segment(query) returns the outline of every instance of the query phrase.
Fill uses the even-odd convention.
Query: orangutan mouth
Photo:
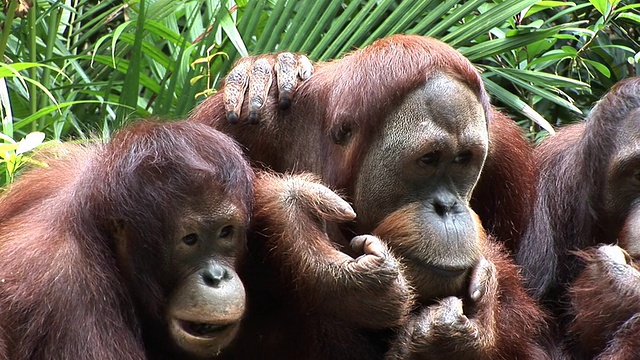
[[[423,268],[441,277],[450,278],[454,278],[459,277],[463,275],[473,267],[464,267],[454,266],[438,265],[432,264],[418,258],[412,257],[407,258],[414,264],[421,268]]]
[[[220,333],[223,332],[233,326],[235,324],[219,324],[203,323],[195,322],[180,320],[180,325],[184,331],[195,337],[206,338],[214,337]]]

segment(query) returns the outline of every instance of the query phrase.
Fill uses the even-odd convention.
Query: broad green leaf
[[[147,21],[150,20],[160,21],[176,11],[178,7],[182,5],[182,1],[168,0],[152,0],[148,5],[146,16],[145,16]]]
[[[55,97],[50,91],[49,89],[44,86],[39,82],[30,78],[24,77],[23,80],[34,85],[48,96],[48,97],[54,104],[58,105],[58,103]]]
[[[631,48],[627,46],[612,44],[608,45],[592,46],[590,48],[594,50],[597,49],[616,49],[633,54],[635,54],[636,51]]]
[[[561,49],[565,54],[572,57],[577,55],[577,49],[573,47],[569,46],[562,46]]]
[[[589,65],[598,71],[605,76],[605,77],[610,78],[611,74],[611,72],[609,68],[605,65],[595,61],[587,59],[582,59],[583,62]]]
[[[140,0],[137,21],[136,19],[135,40],[130,55],[129,65],[127,69],[119,99],[119,103],[137,109],[140,87],[142,52],[142,46],[144,35],[144,24],[146,20],[146,0]],[[125,112],[125,108],[118,108],[117,117],[118,123],[123,123],[128,116],[128,112]],[[122,60],[117,62],[122,63]]]
[[[27,62],[19,62],[21,63],[4,64],[0,63],[0,77],[7,77],[14,76],[18,75],[18,72],[26,70],[33,68],[39,68],[37,67],[47,68],[54,71],[59,72],[62,76],[62,72],[57,68],[46,64]]]
[[[122,34],[128,27],[134,24],[134,22],[133,21],[129,21],[124,23],[117,27],[111,36],[111,54],[113,59],[114,65],[116,61],[116,57],[115,53],[117,46],[116,46],[119,39]],[[143,16],[142,20],[138,20],[140,21],[144,21],[144,17]],[[143,24],[141,22],[140,26],[141,28]],[[142,0],[143,3],[146,0]],[[142,39],[139,40],[142,41]]]
[[[125,106],[115,101],[109,101],[87,100],[78,100],[80,101],[65,102],[58,105],[52,105],[41,108],[36,112],[25,118],[13,124],[15,129],[20,129],[26,126],[36,120],[52,113],[71,106],[79,104],[102,103],[109,104],[115,106]],[[129,107],[130,110],[136,110],[133,108]]]
[[[583,82],[578,80],[545,72],[528,70],[505,68],[501,68],[500,72],[508,73],[521,79],[541,87],[557,87],[580,88],[588,88],[589,84]]]
[[[589,0],[589,1],[601,14],[605,15],[606,13],[607,5],[608,1],[606,0]]]
[[[575,5],[576,6],[568,6],[563,10],[560,11],[545,19],[545,23],[552,25],[566,16],[576,17],[578,16],[574,14],[576,14],[591,6],[592,5],[587,2],[584,3]],[[590,21],[584,20],[581,22],[586,26]]]
[[[632,4],[621,7],[616,9],[614,12],[618,13],[620,12],[624,12],[628,10],[633,9],[640,8],[640,3],[636,3],[638,4]]]
[[[340,51],[340,55],[353,49],[352,44],[364,44],[365,37],[370,30],[380,21],[386,17],[386,12],[391,6],[396,4],[394,0],[380,0],[376,2],[376,6],[370,14],[364,18],[360,26],[356,28],[354,34],[349,38],[349,43],[345,44]]]
[[[173,60],[167,56],[164,52],[152,43],[143,40],[140,44],[142,48],[142,54],[143,54],[154,60],[163,68],[167,71],[173,71]],[[136,37],[132,34],[123,34],[120,36],[120,40],[130,45],[134,46],[136,43]]]
[[[639,24],[640,24],[640,15],[634,13],[628,12],[622,12],[624,13],[620,13],[617,17],[617,19],[626,19],[631,20]]]
[[[320,11],[322,15],[318,21],[316,21],[311,31],[309,31],[309,35],[305,37],[300,37],[305,40],[300,49],[300,51],[307,53],[313,50],[315,45],[321,37],[324,32],[330,27],[334,20],[338,11],[342,8],[343,2],[342,0],[334,0],[327,3],[325,1],[324,10]]]
[[[325,15],[332,15],[339,9],[335,5],[337,1],[316,1],[312,2],[306,2],[312,5],[308,8],[299,12],[290,27],[297,30],[288,33],[294,35],[289,38],[290,42],[287,46],[288,49],[295,51],[304,51],[303,43],[308,45],[308,40],[314,40],[311,38],[318,36],[320,31],[323,31],[322,25],[327,23],[328,19]],[[303,13],[307,16],[300,17]],[[324,14],[324,20],[320,19]],[[287,39],[286,34],[283,42]],[[305,5],[299,5],[303,7]],[[315,28],[320,28],[316,30]]]
[[[552,8],[559,7],[571,7],[577,5],[573,2],[565,1],[538,1],[537,3],[530,7],[524,17],[528,17],[538,12]]]
[[[557,43],[557,39],[553,37],[549,37],[542,40],[527,45],[526,47],[528,58],[534,58],[539,56],[545,52],[549,50]]]
[[[438,37],[438,34],[445,31],[456,22],[452,20],[448,25],[444,24],[449,17],[442,19],[445,14],[446,14],[459,4],[463,0],[444,0],[446,1],[441,1],[439,5],[429,11],[416,25],[407,32],[410,34],[420,34],[428,36]],[[456,13],[460,15],[464,15],[459,6],[456,10]]]
[[[424,10],[431,5],[432,1],[424,1],[416,2],[404,1],[399,4],[390,15],[386,18],[382,24],[376,28],[363,44],[363,45],[367,45],[388,33],[397,33],[399,29],[401,29],[413,21],[419,16],[424,13]]]
[[[86,41],[96,34],[102,34],[104,30],[105,25],[125,8],[124,4],[115,5],[113,0],[105,0],[88,7],[83,7],[84,12],[77,17],[73,23],[74,26],[72,36],[77,39],[76,42],[71,43],[68,50],[72,51],[79,47],[86,45]]]
[[[280,39],[281,34],[283,34],[284,30],[288,24],[294,12],[294,6],[286,6],[288,0],[278,0],[276,4],[273,8],[273,10],[257,43],[254,49],[258,52],[274,51]]]
[[[460,52],[472,61],[486,58],[503,53],[507,52],[513,49],[517,49],[548,38],[552,36],[562,29],[561,27],[556,27],[551,29],[541,29],[541,30],[528,33],[519,34],[511,37],[495,39],[483,42],[468,48],[459,48]]]
[[[337,57],[341,54],[340,50],[349,39],[353,33],[358,27],[365,17],[375,5],[375,1],[364,1],[365,5],[362,5],[363,0],[353,0],[331,27],[328,33],[324,35],[321,41],[319,51],[315,51],[311,52],[312,58],[321,61],[325,61]]]
[[[446,42],[446,41],[443,37],[446,32],[468,15],[476,11],[479,7],[486,2],[482,0],[470,0],[472,1],[467,1],[456,7],[445,7],[448,3],[443,3],[437,8],[441,11],[446,11],[447,16],[442,19],[439,19],[429,26],[424,35],[439,38]],[[457,1],[454,3],[458,3],[461,1]],[[455,12],[450,10],[455,9]]]
[[[164,25],[156,21],[151,20],[147,20],[144,25],[146,30],[150,33],[162,39],[170,42],[178,46],[183,45],[186,41],[184,37],[168,28]]]
[[[237,30],[241,33],[242,39],[251,39],[255,34],[261,19],[265,14],[262,10],[264,6],[264,0],[256,0],[247,2],[245,6],[237,5],[244,10],[242,12],[243,15],[239,17],[237,24]]]

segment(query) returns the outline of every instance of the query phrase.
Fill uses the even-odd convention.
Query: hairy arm
[[[305,304],[311,304],[317,310],[372,328],[384,328],[400,324],[408,313],[412,302],[411,291],[402,273],[398,262],[379,239],[370,235],[357,236],[350,241],[351,250],[360,256],[353,258],[338,249],[335,240],[329,236],[341,236],[332,228],[335,223],[353,220],[355,214],[347,202],[308,175],[280,176],[263,173],[256,180],[255,220],[267,248],[267,260],[275,264],[280,264],[280,270],[303,297]]]

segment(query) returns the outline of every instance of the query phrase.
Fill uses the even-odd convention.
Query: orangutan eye
[[[472,159],[472,155],[471,151],[464,151],[456,156],[454,159],[454,163],[464,165],[469,164]]]
[[[335,144],[341,145],[345,145],[350,139],[352,135],[352,129],[351,124],[344,123],[339,126],[332,129],[331,134],[333,140]]]
[[[429,153],[422,156],[419,160],[420,164],[425,165],[434,166],[438,164],[440,157],[440,152],[435,151],[430,153]]]
[[[225,238],[231,236],[234,232],[235,230],[233,226],[229,225],[224,227],[220,230],[219,237],[221,238]]]
[[[193,233],[191,234],[189,234],[182,238],[182,242],[189,246],[193,246],[194,245],[198,242],[199,238],[197,234]]]
[[[638,170],[634,170],[632,177],[633,182],[636,184],[640,184],[640,169],[636,169]]]

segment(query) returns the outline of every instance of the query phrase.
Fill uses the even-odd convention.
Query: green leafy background
[[[92,137],[108,138],[112,131],[131,119],[153,115],[168,118],[183,118],[200,100],[214,92],[223,76],[239,56],[285,50],[307,53],[314,62],[342,57],[344,53],[371,43],[376,39],[397,33],[421,34],[441,39],[459,50],[481,70],[494,104],[506,111],[537,141],[558,126],[582,119],[596,100],[618,80],[638,74],[640,6],[632,1],[598,0],[585,1],[487,0],[377,0],[373,1],[293,0],[128,0],[5,0],[0,43],[0,112],[2,119],[0,142],[0,185],[11,181],[20,167],[29,162],[32,149],[63,141],[80,141]]]

